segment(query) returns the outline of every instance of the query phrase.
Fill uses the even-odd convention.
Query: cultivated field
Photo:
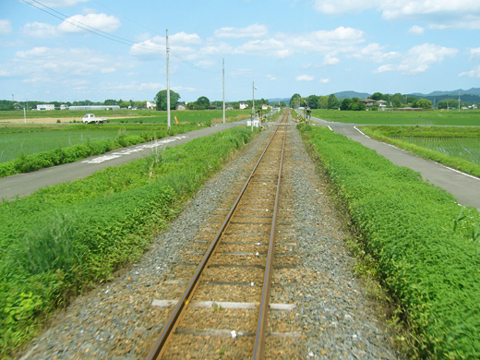
[[[453,127],[439,126],[435,127],[419,126],[361,126],[360,129],[368,135],[378,140],[392,144],[421,156],[438,162],[476,176],[480,176],[480,127]]]
[[[162,123],[167,124],[167,112],[164,111],[160,112],[153,110],[138,110],[134,111],[126,109],[122,109],[113,111],[109,110],[92,111],[90,110],[80,111],[60,110],[48,111],[28,111],[26,115],[26,124],[44,124],[81,122],[83,116],[87,113],[93,113],[98,117],[107,117],[108,121],[113,123],[124,122]],[[179,123],[196,123],[207,122],[218,123],[223,121],[223,110],[203,110],[199,111],[171,111],[171,124],[175,123],[174,117],[177,116]],[[7,123],[24,124],[24,116],[23,111],[2,111],[0,114],[0,124]],[[251,113],[247,110],[228,110],[226,113],[226,122],[236,121],[248,118]]]
[[[414,111],[410,112],[406,111],[349,111],[327,110],[312,110],[312,116],[328,121],[359,124],[378,124],[401,125],[445,125],[480,126],[480,110],[451,111]]]

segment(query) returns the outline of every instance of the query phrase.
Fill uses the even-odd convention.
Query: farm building
[[[120,106],[116,105],[84,105],[80,106],[71,106],[70,105],[69,110],[116,110],[120,109]]]
[[[53,104],[38,104],[37,106],[37,110],[55,110],[55,105]]]
[[[147,109],[156,109],[156,103],[154,102],[147,101],[146,104]]]

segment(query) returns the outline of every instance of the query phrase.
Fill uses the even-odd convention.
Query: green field
[[[28,155],[57,149],[79,144],[83,144],[100,140],[113,140],[118,136],[122,134],[126,136],[135,135],[140,135],[145,132],[154,132],[165,131],[165,127],[143,127],[143,129],[138,127],[114,126],[106,126],[102,125],[98,126],[75,125],[61,126],[52,125],[48,126],[31,126],[25,127],[0,125],[0,163],[12,160],[18,157],[22,154]]]
[[[400,140],[428,149],[432,150],[455,157],[467,160],[480,165],[480,138],[475,139],[473,138],[424,138],[417,137],[413,138],[400,138]]]
[[[480,127],[449,127],[403,126],[361,126],[360,129],[366,134],[378,140],[383,141],[412,152],[425,158],[433,160],[467,173],[480,177]]]
[[[327,110],[312,110],[312,116],[318,118],[328,121],[336,122],[360,124],[380,124],[403,125],[455,125],[480,126],[480,110],[450,111],[403,111],[349,111]]]

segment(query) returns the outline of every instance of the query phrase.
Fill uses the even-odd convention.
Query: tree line
[[[383,100],[383,104],[387,107],[392,108],[404,108],[406,107],[428,109],[444,109],[455,108],[459,106],[458,99],[446,99],[433,103],[428,99],[420,97],[398,93],[393,94],[384,94],[380,92],[376,92],[368,98],[376,101],[375,105],[368,108],[372,110],[378,110],[378,101]],[[293,108],[303,107],[313,109],[334,109],[348,111],[362,111],[367,110],[367,105],[358,97],[339,99],[333,94],[325,96],[321,96],[311,95],[303,98],[300,94],[296,93],[290,98],[289,106]],[[461,101],[460,107],[467,107],[473,104],[466,101]]]

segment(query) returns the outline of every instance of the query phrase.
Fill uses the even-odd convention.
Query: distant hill
[[[472,88],[468,90],[459,89],[450,91],[435,91],[428,94],[416,93],[410,95],[412,95],[420,98],[421,97],[429,100],[433,102],[437,102],[447,99],[458,99],[460,95],[462,101],[470,103],[476,103],[474,104],[480,103],[480,88]]]
[[[346,98],[354,98],[356,97],[362,99],[367,98],[372,95],[368,93],[362,93],[354,91],[341,91],[343,92],[338,92],[333,94],[339,99],[342,100]]]

